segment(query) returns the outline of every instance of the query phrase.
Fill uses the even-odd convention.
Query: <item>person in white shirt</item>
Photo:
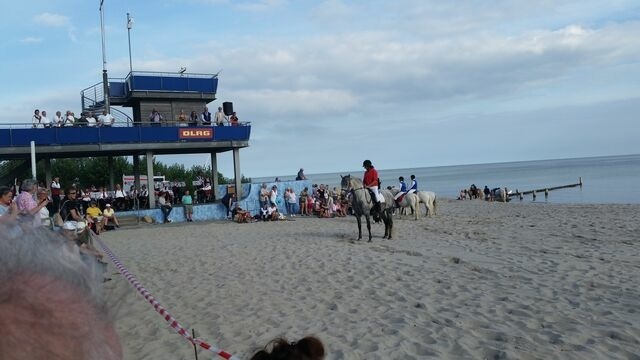
[[[161,192],[158,199],[158,203],[162,212],[164,220],[164,223],[169,223],[173,221],[169,218],[170,212],[171,214],[172,208],[171,204],[166,198],[166,193]]]
[[[104,109],[102,113],[98,118],[98,126],[106,127],[110,127],[113,125],[114,121],[114,117],[105,110]]]
[[[64,119],[62,116],[60,111],[57,111],[54,118],[53,122],[53,126],[58,127],[62,127],[64,123]]]
[[[94,116],[94,113],[90,111],[89,116],[86,117],[87,122],[87,126],[90,127],[95,127],[97,124],[97,122]]]
[[[64,126],[74,126],[75,124],[75,117],[72,111],[67,110],[66,115],[66,121],[64,122]]]
[[[32,118],[32,127],[35,128],[41,127],[41,118],[40,111],[37,109],[36,109]]]
[[[43,110],[41,114],[41,122],[42,126],[46,128],[50,128],[52,125],[51,120],[47,117],[46,113],[47,112]]]
[[[114,195],[115,199],[115,205],[118,210],[125,210],[125,201],[126,195],[125,191],[121,188],[120,184],[116,184],[115,187],[115,191]]]
[[[216,126],[224,126],[224,123],[229,121],[226,115],[224,114],[223,109],[222,107],[218,107],[218,111],[215,114],[215,122]]]

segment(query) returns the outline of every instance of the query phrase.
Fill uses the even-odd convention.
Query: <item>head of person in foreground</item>
[[[249,360],[323,360],[325,357],[325,350],[321,341],[317,338],[313,336],[307,336],[296,342],[290,342],[283,338],[278,338],[273,340],[266,345],[265,348],[255,353]]]
[[[40,227],[36,228],[13,222],[0,223],[0,330],[0,352],[2,359],[77,359],[118,360],[123,358],[122,348],[111,317],[101,295],[102,273],[96,265],[81,256],[76,245],[48,229]]]

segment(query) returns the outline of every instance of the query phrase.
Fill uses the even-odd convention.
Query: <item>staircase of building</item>
[[[81,91],[81,103],[83,111],[91,111],[97,116],[102,113],[105,107],[104,92],[102,83],[97,83]],[[115,118],[114,126],[133,126],[133,120],[129,115],[112,106],[115,105],[122,105],[122,99],[114,97],[110,97],[110,114]]]

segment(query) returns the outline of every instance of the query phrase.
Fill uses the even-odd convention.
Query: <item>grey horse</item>
[[[374,205],[370,192],[364,186],[361,180],[350,175],[341,176],[341,189],[351,196],[351,204],[353,213],[357,220],[358,230],[358,240],[362,240],[361,220],[361,216],[365,216],[369,237],[368,243],[372,238],[371,231],[371,226],[370,222],[371,210]],[[377,214],[373,214],[375,220],[377,215],[381,218],[385,226],[385,233],[384,238],[391,239],[392,237],[393,222],[392,213],[394,200],[392,194],[386,190],[379,190],[385,199],[385,203],[381,204],[381,208]]]

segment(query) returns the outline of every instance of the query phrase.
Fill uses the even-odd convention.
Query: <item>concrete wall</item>
[[[199,204],[194,206],[193,221],[221,220],[226,218],[226,209],[220,202],[210,204]],[[297,195],[306,187],[311,191],[311,180],[303,180],[301,181],[295,181],[271,182],[265,183],[270,190],[272,185],[278,186],[278,197],[276,201],[280,213],[287,214],[283,196],[285,188],[292,188]],[[260,189],[262,184],[243,184],[243,197],[239,203],[240,207],[251,212],[255,216],[259,210],[259,197]],[[150,216],[158,223],[163,223],[162,211],[158,208],[118,213],[118,217],[143,216]],[[169,217],[173,222],[183,222],[186,220],[183,206],[175,206],[172,211]],[[219,185],[217,191],[220,199],[227,193],[227,185]]]

